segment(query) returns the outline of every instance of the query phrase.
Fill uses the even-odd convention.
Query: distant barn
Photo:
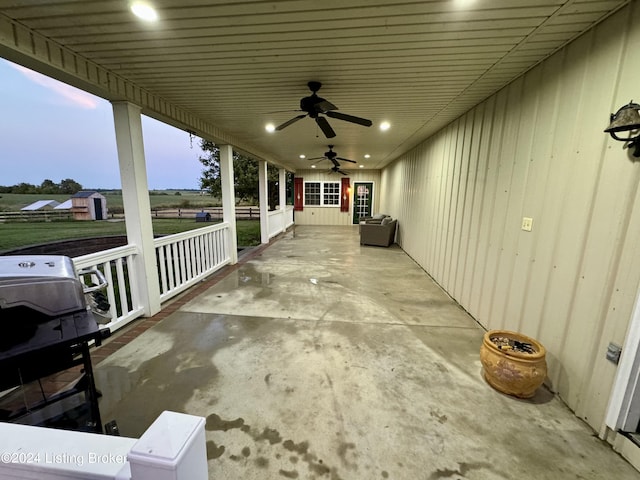
[[[22,208],[21,207],[21,211],[43,211],[52,210],[61,203],[54,200],[40,200]]]
[[[71,209],[75,220],[103,220],[107,218],[106,198],[98,192],[92,191],[80,191],[71,197],[72,207]]]

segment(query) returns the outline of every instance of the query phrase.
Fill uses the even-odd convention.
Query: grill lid
[[[45,277],[68,278],[77,279],[74,265],[71,259],[67,256],[53,255],[16,255],[14,256],[0,256],[0,279],[7,277]]]
[[[65,256],[41,255],[20,255],[16,256],[0,256],[0,318],[3,314],[2,310],[17,307],[26,307],[52,317],[86,309],[82,285],[77,277],[72,260]]]

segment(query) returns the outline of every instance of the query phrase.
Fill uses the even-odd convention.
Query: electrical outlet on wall
[[[606,359],[610,361],[615,364],[619,364],[620,356],[622,351],[622,347],[618,345],[613,343],[609,343],[606,354]]]
[[[533,219],[529,217],[523,217],[522,222],[522,230],[527,231],[532,231],[532,227]]]

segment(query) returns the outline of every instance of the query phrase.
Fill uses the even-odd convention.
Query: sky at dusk
[[[62,179],[73,179],[86,188],[121,189],[112,108],[110,102],[0,58],[0,186],[9,186],[24,182],[39,186],[46,178],[58,184]],[[149,189],[198,189],[203,166],[198,159],[202,154],[197,137],[191,142],[188,133],[143,115],[142,122]]]

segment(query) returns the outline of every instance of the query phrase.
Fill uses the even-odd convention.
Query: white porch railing
[[[157,263],[159,269],[160,285],[160,301],[165,301],[178,294],[197,282],[229,263],[231,258],[229,250],[229,223],[221,223],[211,226],[159,238],[154,241],[156,249]]]
[[[230,263],[229,242],[229,226],[226,222],[159,238],[154,240],[160,283],[160,302],[166,301],[217,270]],[[142,316],[144,312],[139,300],[138,284],[145,279],[136,279],[133,264],[134,256],[140,253],[136,245],[128,245],[78,257],[73,259],[76,270],[97,269],[104,275],[108,283],[106,293],[110,308],[111,321],[105,325],[113,332],[137,318]],[[87,277],[82,277],[83,282],[88,282]]]
[[[270,239],[284,231],[293,224],[293,206],[287,205],[284,212],[280,210],[275,210],[268,212],[269,237]]]
[[[8,423],[0,423],[0,478],[16,480],[76,480],[81,479],[104,480],[137,480],[150,478],[168,480],[208,480],[205,429],[205,418],[165,410],[149,427],[139,439]]]
[[[77,271],[85,269],[98,269],[104,276],[108,283],[106,293],[110,308],[109,313],[112,320],[106,324],[112,332],[125,325],[143,314],[143,309],[138,300],[139,296],[137,288],[139,282],[134,278],[133,257],[139,253],[137,247],[133,245],[128,245],[74,258],[73,262]],[[83,282],[87,282],[88,278],[82,277]],[[99,283],[94,280],[94,284]]]

